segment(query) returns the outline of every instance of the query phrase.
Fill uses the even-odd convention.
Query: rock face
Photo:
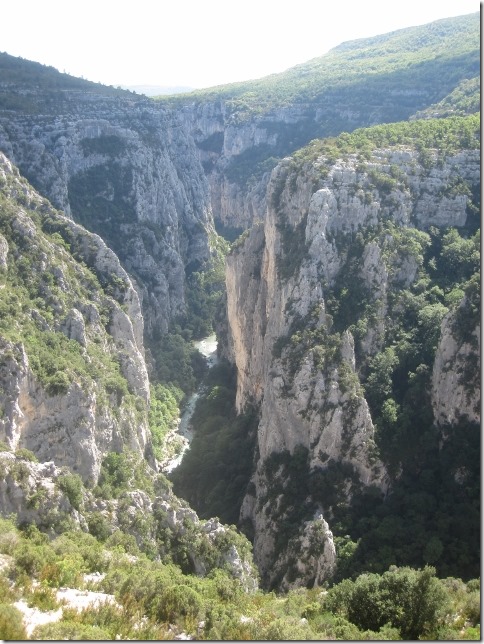
[[[19,176],[16,168],[1,154],[0,159],[0,181],[2,188],[2,311],[4,321],[0,330],[1,363],[0,368],[1,391],[0,400],[4,413],[0,422],[0,438],[13,449],[28,448],[42,461],[52,461],[80,474],[84,481],[96,482],[102,460],[107,451],[119,451],[125,446],[150,459],[151,450],[147,424],[149,385],[143,346],[143,319],[138,295],[129,277],[114,254],[97,235],[90,233],[56,211]]]
[[[440,424],[453,424],[464,418],[473,422],[480,423],[480,327],[480,323],[472,330],[468,338],[460,338],[456,330],[456,314],[451,312],[444,319],[442,323],[441,335],[435,359],[432,377],[432,405],[436,421]],[[466,300],[459,307],[465,312]]]
[[[71,476],[65,468],[58,467],[52,462],[38,463],[9,452],[0,451],[0,507],[3,514],[9,516],[14,512],[20,525],[34,524],[52,532],[62,532],[66,524],[87,531],[94,517],[103,522],[108,533],[113,535],[120,530],[135,537],[138,545],[142,550],[158,551],[162,557],[166,555],[176,561],[178,555],[176,548],[182,544],[181,550],[186,549],[183,556],[187,556],[195,574],[205,576],[214,568],[225,568],[238,579],[247,592],[256,590],[258,583],[248,542],[235,533],[234,529],[220,524],[217,519],[201,521],[195,512],[173,494],[167,481],[158,484],[156,494],[151,495],[141,489],[133,489],[124,493],[117,499],[106,500],[95,497],[90,491],[80,488],[79,495],[74,498],[63,482]],[[164,535],[162,544],[159,535]]]
[[[227,309],[229,332],[224,354],[238,367],[237,405],[240,410],[249,402],[260,407],[257,447],[257,465],[252,488],[242,506],[242,518],[253,525],[255,557],[267,586],[313,583],[316,568],[319,582],[335,568],[331,553],[332,534],[327,530],[313,531],[313,539],[320,540],[310,567],[303,564],[307,531],[314,530],[314,515],[331,523],[334,499],[302,497],[289,504],[284,501],[296,479],[291,479],[291,468],[300,459],[299,482],[306,476],[331,477],[334,487],[340,485],[345,503],[359,490],[372,488],[386,494],[390,480],[375,448],[373,421],[361,382],[373,356],[383,349],[392,292],[410,287],[417,279],[422,259],[415,246],[403,245],[396,252],[394,244],[397,234],[374,238],[366,234],[382,222],[391,222],[389,230],[416,231],[402,233],[425,245],[428,236],[422,231],[432,226],[463,226],[466,222],[467,197],[447,194],[445,186],[457,181],[478,185],[479,153],[472,150],[448,156],[430,168],[421,166],[417,153],[409,148],[376,149],[364,165],[350,155],[328,165],[323,156],[301,166],[288,157],[272,173],[267,196],[268,206],[264,225],[255,225],[246,238],[235,246],[227,261]],[[452,337],[451,313],[442,323],[442,333],[434,368],[432,399],[436,421],[453,421],[458,411],[476,420],[479,389],[474,382],[455,386],[458,371],[475,355],[479,332],[472,333],[472,342],[460,343]],[[363,330],[357,325],[348,330],[340,301],[337,319],[328,310],[332,294],[357,264],[355,279],[373,312]],[[299,516],[299,530],[287,535],[287,547],[279,545],[284,525]],[[354,332],[358,332],[358,354],[355,358]],[[298,514],[298,503],[306,507],[306,514]],[[291,561],[292,573],[284,572]],[[394,175],[401,179],[385,183]]]
[[[463,87],[476,87],[474,77],[479,74],[479,29],[476,15],[451,20],[451,31],[446,20],[423,27],[417,38],[414,29],[402,30],[373,38],[344,43],[321,57],[267,78],[220,88],[189,96],[183,101],[175,99],[172,104],[183,109],[184,118],[199,148],[202,162],[210,182],[214,217],[225,226],[242,230],[263,219],[266,208],[266,190],[272,168],[282,159],[316,138],[331,137],[363,127],[406,120],[418,113],[435,116],[449,115],[449,102],[452,107],[450,114],[477,112],[477,101],[470,112],[458,111],[456,97],[450,100],[460,74]],[[470,43],[467,57],[456,55],[451,64],[455,75],[453,79],[437,72],[435,52],[439,50],[447,55],[465,42]],[[426,44],[419,51],[419,62],[415,65],[415,46],[420,37]],[[398,58],[388,52],[399,51]]]
[[[392,363],[394,348],[385,344],[399,305],[396,294],[416,286],[431,228],[463,227],[467,224],[469,199],[480,178],[479,150],[440,154],[396,144],[339,157],[283,158],[313,138],[378,123],[403,119],[443,97],[452,87],[430,90],[425,78],[436,78],[432,60],[415,90],[389,89],[376,73],[371,100],[349,109],[347,102],[357,85],[324,88],[304,102],[300,96],[254,112],[238,103],[238,94],[164,104],[120,93],[66,88],[50,92],[39,85],[16,86],[10,96],[15,108],[0,110],[0,149],[64,216],[30,188],[3,154],[0,160],[1,215],[0,240],[0,404],[4,412],[0,422],[0,437],[10,449],[30,449],[41,461],[69,468],[89,484],[97,481],[103,455],[126,447],[152,460],[147,424],[149,386],[142,337],[164,332],[185,308],[185,279],[211,258],[212,212],[221,225],[238,230],[253,227],[235,246],[227,262],[227,340],[220,350],[237,368],[237,408],[253,403],[260,411],[255,471],[241,510],[244,523],[253,526],[255,557],[267,587],[321,584],[334,573],[336,556],[331,526],[338,507],[367,490],[382,498],[392,481],[375,443],[375,400],[386,384],[370,379],[380,358]],[[448,313],[437,288],[435,302],[416,314],[416,327],[433,331],[436,318],[442,324],[431,381],[431,403],[436,424],[478,418],[479,387],[468,373],[478,356],[479,330],[474,327],[462,337],[455,325],[466,300]],[[133,519],[159,511],[180,536],[187,520],[197,523],[189,508],[175,508],[135,490],[126,498]],[[27,501],[15,491],[2,490],[4,506],[21,512]],[[222,529],[216,520],[202,529],[213,542]],[[237,548],[226,552],[226,563],[240,568]],[[34,486],[45,474],[30,465],[29,480]],[[116,509],[95,507],[121,526]],[[354,42],[337,50],[335,57],[359,47]],[[362,76],[359,87],[366,94],[371,79]],[[386,418],[397,409],[387,397]],[[206,570],[204,561],[193,564],[198,572]]]
[[[0,148],[32,183],[39,192],[49,198],[53,205],[93,232],[98,233],[117,254],[135,282],[147,315],[147,333],[156,328],[166,331],[168,322],[185,310],[185,274],[198,269],[210,258],[210,237],[213,233],[209,188],[195,144],[187,128],[176,112],[169,112],[153,101],[122,95],[115,98],[84,92],[64,92],[58,94],[53,110],[43,104],[44,95],[38,90],[39,114],[26,115],[21,112],[0,113]]]

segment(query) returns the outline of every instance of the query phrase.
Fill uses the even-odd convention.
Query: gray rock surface
[[[245,497],[240,516],[253,525],[255,557],[265,583],[271,585],[291,558],[298,571],[291,583],[284,574],[284,587],[311,582],[315,566],[320,571],[319,582],[332,571],[331,556],[324,564],[313,561],[310,567],[302,562],[306,530],[312,530],[312,520],[300,526],[300,532],[288,542],[287,549],[275,559],[276,537],[290,509],[281,514],[281,498],[271,496],[275,480],[284,485],[282,470],[269,476],[264,465],[273,454],[292,453],[301,446],[308,450],[309,468],[324,471],[331,463],[350,468],[353,476],[346,478],[345,496],[347,502],[357,488],[376,487],[384,495],[390,482],[383,463],[376,456],[373,421],[361,386],[352,333],[342,332],[336,353],[330,355],[332,318],[326,312],[326,292],[346,265],[348,249],[357,234],[385,219],[399,227],[462,226],[466,221],[467,197],[447,195],[445,185],[460,179],[474,186],[478,180],[479,151],[462,152],[424,169],[416,153],[409,148],[379,149],[362,165],[355,156],[349,155],[328,166],[322,157],[300,171],[289,157],[273,170],[266,200],[268,205],[263,225],[257,225],[235,246],[226,263],[228,338],[221,351],[237,366],[237,406],[240,411],[250,402],[260,407],[257,447],[258,460],[251,493]],[[375,312],[361,343],[360,364],[382,349],[389,296],[394,289],[408,288],[417,277],[419,256],[410,252],[392,253],[374,241],[364,247],[358,275]],[[457,375],[476,348],[456,343],[448,320],[443,322],[441,339],[434,368],[432,399],[436,421],[454,421],[460,412],[475,420],[478,412],[479,389],[473,386],[467,391]],[[390,192],[379,191],[373,183],[373,174],[406,176],[406,180],[393,182]],[[323,347],[318,349],[315,339],[304,345],[304,335],[310,327]],[[331,506],[322,508],[322,516],[331,528]],[[333,542],[329,531],[326,543]],[[478,331],[473,336],[477,345]]]
[[[30,310],[19,314],[15,322],[19,339],[15,341],[14,326],[6,333],[0,331],[0,403],[4,412],[0,421],[0,438],[13,449],[24,447],[30,450],[42,461],[54,461],[57,466],[67,466],[87,481],[96,482],[103,457],[110,450],[120,450],[125,446],[149,458],[150,450],[147,417],[149,386],[143,343],[143,318],[137,291],[116,256],[97,235],[90,233],[55,210],[19,177],[9,160],[0,154],[0,169],[4,178],[3,193],[11,205],[14,215],[12,223],[18,245],[24,238],[28,244],[30,268],[23,285],[28,291],[30,276],[51,276],[42,286],[44,299],[36,309],[27,298],[22,307],[32,306]],[[42,352],[44,344],[54,340],[55,334],[62,334],[79,346],[79,351],[73,350],[77,364],[64,363],[64,356],[55,353],[60,349],[50,349],[49,368],[40,364],[47,359]],[[17,249],[3,255],[13,264],[22,260]],[[69,239],[69,251],[59,232],[50,235],[42,229],[50,225]],[[26,336],[36,333],[37,341],[28,343]],[[63,365],[64,373],[56,369],[56,361]],[[125,396],[118,388],[125,387]],[[105,383],[99,374],[107,378]]]
[[[176,545],[182,540],[196,575],[206,575],[215,567],[228,569],[233,576],[239,580],[248,593],[257,589],[258,581],[247,542],[228,527],[221,524],[218,519],[200,520],[196,513],[172,493],[168,485],[152,497],[140,488],[125,492],[117,499],[105,500],[95,497],[91,491],[83,489],[75,508],[62,488],[62,478],[69,471],[65,468],[59,468],[52,462],[38,463],[7,451],[0,451],[0,513],[4,516],[15,514],[20,524],[34,524],[55,534],[64,531],[67,524],[87,532],[90,518],[95,514],[104,518],[111,534],[120,529],[134,536],[141,549],[149,547],[151,552],[160,547],[160,535],[164,534],[165,542],[160,556],[168,554],[176,559]]]
[[[199,159],[198,151],[187,126],[176,112],[166,110],[158,103],[139,97],[110,99],[106,97],[66,91],[56,107],[58,111],[29,115],[16,112],[0,115],[0,148],[42,194],[67,215],[102,236],[107,245],[115,251],[133,278],[147,316],[147,333],[158,327],[165,332],[170,321],[185,310],[185,270],[195,270],[210,258],[210,240],[213,230],[209,186]]]

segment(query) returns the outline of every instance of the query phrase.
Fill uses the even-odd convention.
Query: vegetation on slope
[[[362,161],[369,159],[375,149],[396,146],[407,146],[418,151],[424,167],[436,164],[447,155],[463,150],[480,150],[480,115],[476,113],[471,115],[397,122],[372,126],[368,128],[359,128],[351,133],[345,132],[336,137],[315,140],[299,150],[292,157],[297,167],[301,169],[305,163],[314,163],[320,156],[324,158],[325,165],[332,165],[337,159],[346,157],[351,154],[359,154]],[[387,190],[397,185],[395,176],[392,183],[382,187]],[[431,157],[432,152],[437,154],[436,158]]]
[[[356,493],[349,505],[344,481],[353,477],[340,463],[330,463],[324,468],[311,468],[308,461],[298,475],[300,494],[292,503],[299,513],[306,502],[304,519],[311,516],[315,507],[324,507],[336,537],[340,577],[367,571],[383,572],[390,564],[420,566],[431,563],[441,575],[454,574],[468,578],[477,574],[480,562],[479,502],[480,498],[480,427],[465,418],[453,426],[436,428],[430,400],[430,380],[443,317],[450,313],[454,315],[453,332],[461,342],[477,343],[472,335],[480,320],[480,189],[460,179],[443,188],[449,197],[464,193],[468,198],[467,226],[459,229],[431,227],[425,232],[412,226],[398,227],[390,219],[352,235],[337,234],[331,238],[344,262],[333,284],[325,284],[325,311],[332,321],[331,331],[317,327],[317,313],[294,321],[288,336],[278,340],[273,355],[283,358],[291,374],[296,372],[309,350],[323,364],[336,365],[343,332],[348,328],[354,336],[358,375],[375,424],[378,451],[393,479],[391,494],[383,503],[376,489]],[[378,126],[341,135],[333,140],[316,141],[294,155],[294,174],[307,171],[311,176],[325,178],[330,164],[349,155],[358,155],[364,169],[366,161],[374,161],[373,150],[402,145],[419,151],[420,161],[428,170],[440,164],[446,155],[479,147],[479,115]],[[378,245],[390,282],[381,349],[370,356],[364,347],[369,332],[381,322],[381,303],[361,282],[365,250],[371,245]],[[391,193],[406,178],[391,169],[369,175],[380,196]],[[415,264],[418,274],[407,287],[391,279],[405,260]],[[479,365],[470,363],[459,379],[470,391],[478,390]],[[291,256],[292,276],[304,259],[305,247],[299,244],[299,257]],[[274,490],[275,499],[282,490]]]
[[[223,102],[226,125],[241,126],[253,119],[271,140],[254,145],[231,157],[221,171],[230,182],[245,186],[258,181],[276,165],[277,161],[305,145],[312,139],[331,136],[380,123],[403,121],[416,115],[421,117],[471,113],[479,110],[480,96],[479,86],[480,60],[479,13],[388,33],[384,35],[344,43],[322,56],[283,72],[257,80],[217,87],[177,97],[160,97],[162,101],[176,108],[187,103]],[[221,152],[221,133],[217,133],[217,147],[213,148],[213,136],[198,142],[200,148]],[[282,115],[281,108],[287,113],[287,119]]]
[[[379,36],[343,43],[326,54],[281,73],[255,80],[191,92],[188,96],[161,98],[165,102],[180,104],[188,100],[213,101],[223,99],[232,113],[239,119],[267,112],[277,107],[292,104],[308,105],[322,103],[331,108],[335,98],[349,100],[349,106],[382,107],[385,102],[383,97],[398,92],[401,113],[393,113],[393,121],[407,118],[417,107],[419,94],[434,102],[447,95],[461,79],[479,76],[479,13],[464,16],[441,20],[426,25],[404,29]]]
[[[6,564],[0,573],[1,602],[0,607],[0,637],[4,639],[27,639],[20,611],[13,604],[20,599],[43,611],[61,608],[61,619],[36,627],[31,639],[55,640],[68,639],[101,640],[127,639],[146,640],[171,639],[182,633],[203,640],[325,640],[330,639],[359,640],[423,638],[428,639],[479,639],[479,580],[464,582],[453,578],[438,580],[433,569],[428,567],[420,571],[405,568],[389,570],[382,575],[364,575],[353,582],[348,580],[335,586],[327,593],[320,589],[292,591],[283,596],[257,591],[247,594],[238,581],[219,568],[203,578],[184,573],[175,565],[147,559],[130,536],[118,532],[106,541],[80,531],[69,531],[51,540],[32,525],[21,530],[10,520],[0,519],[0,552]],[[57,591],[60,586],[106,592],[112,596],[112,600],[81,611],[58,603]],[[84,575],[100,573],[94,582]]]
[[[0,94],[0,113],[8,114],[9,111],[21,112],[27,114],[38,114],[47,109],[49,113],[57,111],[64,101],[63,92],[70,92],[74,94],[85,93],[91,93],[106,97],[121,97],[131,96],[130,92],[81,79],[59,71],[53,67],[9,55],[4,52],[0,52],[0,86],[2,90]]]
[[[403,469],[386,504],[371,494],[356,496],[348,507],[336,484],[340,471],[330,470],[331,477],[310,470],[303,457],[287,464],[293,485],[288,501],[304,513],[306,496],[330,505],[339,553],[340,576],[354,576],[334,586],[327,595],[318,589],[297,591],[278,597],[272,593],[244,593],[237,581],[216,567],[206,578],[196,577],[181,565],[155,560],[158,552],[142,547],[121,530],[113,532],[99,513],[89,518],[90,534],[69,530],[50,541],[31,526],[21,531],[12,524],[2,523],[1,551],[11,557],[0,614],[0,636],[19,639],[25,635],[11,601],[21,595],[43,607],[57,606],[52,590],[62,584],[83,585],[82,574],[99,569],[107,573],[101,587],[115,594],[122,608],[106,606],[79,614],[66,610],[59,625],[40,627],[37,639],[128,639],[162,639],[182,630],[204,639],[319,639],[478,638],[479,606],[478,581],[438,580],[427,563],[435,564],[441,576],[452,574],[469,579],[478,572],[479,452],[478,427],[468,424],[446,429],[447,443],[443,450],[432,427],[427,389],[440,321],[466,294],[469,306],[456,320],[464,337],[479,313],[477,207],[474,203],[473,224],[462,234],[455,230],[401,233],[385,222],[358,240],[348,259],[346,276],[329,289],[328,309],[334,320],[333,343],[336,347],[339,333],[349,326],[359,344],[371,320],[372,306],[354,287],[362,246],[378,240],[389,254],[410,248],[421,258],[419,280],[391,300],[392,326],[388,329],[387,346],[375,359],[361,363],[362,382],[376,421],[379,450],[394,470]],[[226,99],[234,121],[262,115],[279,105],[298,104],[311,112],[317,102],[349,106],[365,102],[367,111],[380,110],[379,120],[403,118],[432,102],[440,109],[474,110],[478,62],[478,17],[470,16],[341,46],[327,56],[268,79],[197,94],[201,100]],[[11,253],[2,293],[3,330],[13,342],[24,338],[35,374],[51,393],[64,393],[71,382],[95,377],[120,402],[130,395],[116,361],[90,347],[89,362],[66,336],[44,328],[54,322],[56,298],[71,304],[54,270],[46,274],[32,272],[27,241],[14,232],[15,211],[2,201],[2,229]],[[214,376],[196,417],[201,429],[178,479],[207,516],[214,513],[234,524],[250,473],[252,418],[235,418],[232,390],[226,373],[220,382]],[[158,378],[169,385],[154,385],[151,424],[158,451],[173,419],[181,388],[191,391],[197,383],[188,340],[207,331],[221,296],[220,274],[214,276],[201,272],[191,275],[189,316],[157,347]],[[346,134],[333,141],[317,142],[294,157],[300,166],[322,155],[328,164],[343,154],[361,154],[362,163],[375,147],[386,145],[417,145],[429,165],[437,161],[427,151],[438,146],[440,155],[463,147],[477,148],[478,120],[472,119],[399,124]],[[118,454],[107,455],[96,494],[105,499],[117,499],[134,484],[151,488],[135,466]],[[49,236],[40,250],[61,259],[73,240],[55,216],[42,224],[37,212],[31,218]],[[274,155],[322,133],[311,116],[294,128]],[[81,286],[76,285],[76,297],[89,298],[100,277],[81,264],[76,269]],[[292,331],[293,360],[299,360],[301,344],[323,341],[307,327]],[[38,109],[30,97],[5,94],[1,108],[31,111]],[[79,480],[67,473],[60,483],[74,506],[81,503]],[[249,170],[255,159],[267,168],[274,164],[266,149],[251,152],[242,161]],[[47,103],[59,88],[57,72],[47,69],[43,77]],[[1,57],[8,72],[31,84],[30,69]],[[347,124],[336,108],[327,120],[325,133],[336,134]],[[107,303],[124,286],[114,279],[102,285]],[[373,175],[376,189],[390,190],[398,177]],[[164,554],[182,562],[186,542]],[[452,475],[466,463],[465,487]],[[448,186],[449,191],[469,191],[468,185]],[[388,568],[395,563],[423,569]],[[411,96],[417,82],[422,96]],[[86,186],[75,186],[81,199]],[[64,89],[83,89],[80,82]],[[392,93],[396,102],[383,105]]]
[[[368,402],[376,428],[377,450],[393,478],[392,493],[383,503],[378,490],[359,491],[350,466],[330,462],[326,468],[310,468],[308,450],[278,453],[265,463],[269,497],[258,502],[270,501],[281,522],[277,524],[276,547],[282,551],[303,522],[322,507],[336,537],[339,579],[365,572],[383,573],[390,565],[435,566],[440,576],[454,575],[468,579],[479,574],[480,431],[477,424],[464,420],[452,427],[435,428],[430,401],[430,380],[443,317],[451,312],[455,317],[454,332],[464,341],[475,342],[471,335],[479,321],[480,247],[480,193],[478,187],[458,179],[442,189],[449,198],[460,194],[468,196],[467,226],[459,229],[398,227],[389,219],[352,235],[330,235],[343,264],[334,284],[324,284],[326,314],[333,322],[330,330],[318,326],[319,311],[295,320],[287,337],[280,338],[274,348],[274,357],[283,358],[290,375],[296,372],[310,350],[320,369],[337,367],[343,332],[348,328],[354,336],[359,382],[354,373],[341,373],[341,385],[353,378]],[[335,160],[357,156],[363,170],[367,162],[375,165],[379,150],[402,146],[416,150],[425,172],[439,166],[447,156],[466,150],[479,150],[480,134],[479,115],[381,125],[313,143],[293,155],[291,172],[283,181],[288,184],[305,171],[319,188]],[[216,446],[235,426],[221,418],[220,390],[209,392],[201,404],[200,430],[181,468],[174,475],[175,489],[201,513],[215,509],[220,517],[235,513],[232,497],[223,498],[230,482],[223,469],[245,451],[236,440],[226,442],[222,456]],[[408,261],[417,267],[416,278],[407,286],[395,283],[390,290],[382,348],[374,357],[364,352],[364,341],[379,319],[380,304],[361,283],[365,250],[370,244],[379,246],[389,276],[397,274],[399,263]],[[283,253],[278,272],[284,280],[295,275],[306,255],[303,232],[280,225]],[[407,179],[394,168],[369,173],[370,188],[384,197]],[[474,390],[479,372],[471,367],[459,376]],[[348,481],[352,481],[353,500],[348,504]],[[202,463],[212,464],[205,473]],[[251,526],[242,526],[249,536]],[[457,473],[465,471],[465,480]]]
[[[127,284],[114,273],[100,273],[85,264],[91,251],[96,252],[96,241],[90,251],[83,245],[89,243],[88,232],[84,240],[76,237],[68,220],[54,210],[47,201],[34,196],[25,182],[13,181],[7,176],[0,186],[0,233],[8,251],[1,272],[2,287],[0,291],[0,332],[4,341],[23,342],[32,369],[38,381],[50,395],[66,393],[73,381],[86,389],[93,385],[99,388],[98,404],[107,405],[110,397],[120,406],[122,399],[136,410],[146,412],[144,401],[131,392],[127,381],[122,373],[119,353],[108,331],[113,308],[123,303]],[[99,324],[86,325],[85,347],[78,340],[70,339],[64,327],[70,311],[77,307],[91,307],[94,320],[98,316]],[[110,341],[110,348],[103,345]],[[3,360],[9,359],[4,353]]]
[[[174,491],[180,497],[186,499],[202,518],[217,516],[225,523],[238,524],[240,507],[246,492],[251,474],[257,424],[257,416],[254,410],[247,410],[241,415],[236,415],[235,404],[235,374],[232,367],[223,362],[211,369],[204,383],[204,390],[197,404],[192,420],[193,425],[196,429],[193,440],[182,462],[169,477],[174,482]]]

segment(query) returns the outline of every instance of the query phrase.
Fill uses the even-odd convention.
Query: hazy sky
[[[398,2],[387,0],[93,0],[3,0],[1,9],[0,51],[50,65],[74,75],[110,85],[186,85],[197,88],[256,78],[277,72],[320,55],[344,41],[371,36],[448,17],[480,11],[478,0],[409,0]]]

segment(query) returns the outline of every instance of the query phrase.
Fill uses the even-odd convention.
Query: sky
[[[321,55],[342,42],[376,35],[445,18],[480,11],[478,0],[409,0],[398,2],[387,0],[37,0],[4,0],[1,7],[0,51],[55,67],[60,71],[108,85],[121,86],[143,85],[204,87],[257,78],[278,72]]]

